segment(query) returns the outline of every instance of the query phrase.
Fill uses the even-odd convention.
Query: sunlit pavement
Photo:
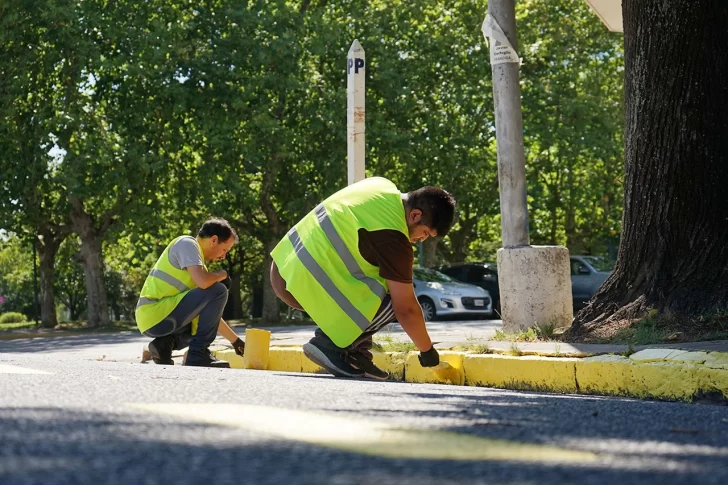
[[[88,484],[109,483],[324,484],[545,483],[641,483],[724,483],[728,477],[728,407],[516,392],[476,388],[339,379],[323,375],[145,365],[83,358],[93,345],[79,352],[0,353],[0,483]]]

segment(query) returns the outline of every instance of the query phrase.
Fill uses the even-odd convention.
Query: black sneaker
[[[382,381],[386,380],[390,377],[390,373],[378,367],[365,355],[360,352],[346,352],[345,360],[354,367],[363,371],[364,371],[364,377]]]
[[[186,366],[195,366],[217,368],[231,368],[227,361],[220,360],[213,356],[209,349],[205,348],[206,349],[195,350],[189,349],[184,364]]]
[[[175,344],[175,335],[168,335],[161,337],[157,337],[150,342],[148,348],[153,360],[155,364],[168,365],[173,365],[172,354]]]
[[[364,377],[364,371],[353,367],[343,359],[343,352],[323,348],[318,346],[315,343],[309,342],[303,345],[303,351],[305,356],[337,377]]]

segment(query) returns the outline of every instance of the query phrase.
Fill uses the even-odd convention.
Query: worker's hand
[[[439,364],[440,361],[438,352],[433,346],[431,349],[425,352],[420,352],[418,357],[421,367],[433,367]]]
[[[245,345],[244,341],[240,338],[239,338],[232,344],[236,354],[242,357],[244,355]]]

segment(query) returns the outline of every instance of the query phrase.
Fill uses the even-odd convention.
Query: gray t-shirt
[[[205,266],[200,254],[200,248],[195,238],[190,236],[183,236],[171,246],[168,253],[170,262],[176,269],[184,269],[190,266],[196,266],[194,265]]]

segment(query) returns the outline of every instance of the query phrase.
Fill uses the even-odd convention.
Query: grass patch
[[[484,343],[469,342],[466,344],[458,345],[453,348],[453,350],[472,353],[475,354],[487,354],[492,353],[488,345]]]
[[[537,332],[534,328],[530,328],[527,330],[522,330],[516,333],[507,333],[500,330],[496,330],[494,335],[493,340],[501,341],[520,342],[534,342],[540,340]]]
[[[523,353],[515,342],[513,342],[508,352],[508,355],[516,356],[516,357],[524,355]]]
[[[410,342],[404,342],[397,340],[392,335],[386,335],[375,338],[373,344],[373,350],[380,352],[409,352],[418,350],[414,343]]]
[[[26,328],[31,328],[35,327],[35,322],[31,321],[29,322],[7,323],[0,324],[0,330],[12,330]]]

